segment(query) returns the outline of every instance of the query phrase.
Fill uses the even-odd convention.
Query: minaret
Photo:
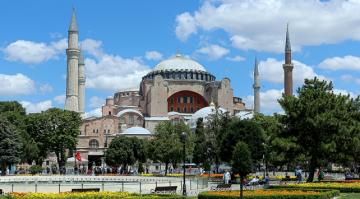
[[[294,67],[292,63],[291,53],[291,49],[289,33],[289,25],[287,24],[286,40],[285,49],[285,63],[283,64],[284,74],[284,85],[285,95],[289,95],[287,96],[293,95],[293,84],[292,71]]]
[[[78,86],[79,82],[78,77],[78,61],[79,57],[78,40],[78,29],[76,21],[75,10],[73,10],[71,22],[68,33],[68,49],[66,50],[67,58],[67,76],[66,93],[65,110],[69,110],[78,112],[79,109],[78,104]]]
[[[78,102],[79,110],[77,110],[81,113],[84,113],[85,94],[85,83],[86,79],[84,69],[85,64],[84,61],[84,57],[83,52],[80,48],[80,52],[78,64],[78,81],[79,79],[78,85],[79,89],[78,98]]]
[[[258,67],[258,62],[257,58],[255,58],[254,75],[254,82],[253,86],[254,92],[254,111],[255,113],[259,113],[260,111],[260,83]]]

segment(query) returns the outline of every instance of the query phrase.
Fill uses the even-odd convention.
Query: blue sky
[[[210,0],[206,1],[160,0],[149,1],[145,0],[101,1],[24,1],[1,1],[0,10],[1,25],[0,40],[0,100],[18,100],[26,107],[28,112],[37,112],[52,107],[63,107],[65,90],[67,32],[71,18],[72,6],[76,9],[80,40],[86,56],[86,111],[90,114],[96,113],[106,97],[113,95],[114,91],[138,87],[141,77],[148,72],[160,61],[174,55],[177,51],[198,61],[219,80],[225,77],[229,77],[236,96],[242,97],[250,109],[252,106],[252,73],[255,55],[260,60],[261,90],[261,111],[268,114],[281,110],[276,101],[281,96],[283,85],[282,68],[286,23],[290,22],[290,34],[293,53],[295,89],[301,85],[304,78],[319,77],[333,82],[337,92],[355,96],[360,94],[360,15],[357,14],[360,9],[360,2],[355,0],[343,1],[326,1],[246,0]]]

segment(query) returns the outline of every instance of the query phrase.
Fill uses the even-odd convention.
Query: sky
[[[52,107],[64,108],[66,81],[66,61],[67,33],[71,18],[72,8],[75,8],[79,32],[79,40],[85,55],[86,94],[85,109],[88,116],[97,115],[106,97],[111,96],[117,91],[131,88],[138,88],[142,77],[154,68],[157,63],[173,56],[178,52],[195,60],[201,64],[219,80],[226,77],[230,78],[234,95],[242,98],[248,108],[253,108],[253,78],[254,58],[258,57],[261,82],[261,112],[268,114],[282,111],[277,101],[283,93],[283,70],[286,26],[288,22],[293,53],[294,72],[293,70],[294,91],[303,84],[305,78],[318,78],[333,82],[335,92],[355,97],[360,94],[360,17],[358,13],[360,6],[360,0],[331,0],[327,1],[311,0],[304,1],[270,0],[124,0],[91,1],[81,0],[58,1],[36,0],[31,1],[8,0],[0,2],[0,101],[17,100],[23,105],[28,113],[39,112]]]

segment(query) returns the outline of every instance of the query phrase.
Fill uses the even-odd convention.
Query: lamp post
[[[182,132],[181,137],[181,141],[183,144],[183,196],[186,196],[186,188],[185,173],[185,167],[186,155],[186,151],[185,147],[187,136],[185,132]]]

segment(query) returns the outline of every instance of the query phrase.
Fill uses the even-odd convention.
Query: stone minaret
[[[65,110],[69,110],[78,112],[79,111],[78,100],[78,89],[79,85],[78,66],[79,53],[78,44],[78,29],[76,21],[75,11],[73,9],[73,12],[71,22],[68,33],[68,49],[66,50],[67,58],[67,76],[66,93]]]
[[[292,63],[291,52],[291,48],[289,34],[289,26],[287,25],[286,39],[285,50],[285,64],[283,64],[284,74],[284,84],[285,94],[289,96],[289,95],[293,95],[293,84],[292,71],[294,67]]]
[[[260,81],[259,76],[258,63],[257,58],[255,58],[254,75],[254,82],[253,86],[254,92],[254,112],[259,113],[260,111]]]
[[[84,113],[85,94],[85,83],[86,79],[84,69],[85,64],[84,62],[84,58],[83,51],[80,49],[79,61],[78,66],[78,81],[79,79],[78,87],[79,91],[78,96],[78,102],[79,110],[77,110],[81,113]]]

